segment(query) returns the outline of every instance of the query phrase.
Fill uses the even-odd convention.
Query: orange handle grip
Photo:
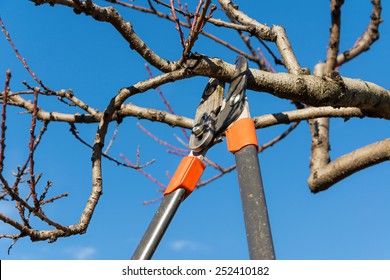
[[[185,188],[186,192],[185,198],[189,196],[195,188],[197,183],[199,180],[206,166],[198,157],[192,156],[187,156],[183,158],[178,167],[169,184],[164,193],[164,195],[171,193],[179,188]]]
[[[226,135],[228,150],[233,153],[234,153],[240,150],[244,147],[250,145],[254,145],[258,148],[258,143],[256,133],[254,121],[250,118],[242,118],[233,123],[226,131]]]

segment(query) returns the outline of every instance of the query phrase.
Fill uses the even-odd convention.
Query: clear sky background
[[[390,163],[384,163],[355,174],[325,192],[313,195],[307,186],[310,152],[310,136],[308,124],[303,121],[296,130],[284,140],[259,155],[277,259],[390,259]],[[76,96],[98,110],[103,110],[119,89],[148,78],[143,61],[116,32],[109,24],[95,21],[83,15],[75,15],[70,8],[59,6],[51,7],[47,5],[36,7],[28,0],[1,0],[0,14],[17,47],[41,80],[52,89],[73,89]],[[129,259],[134,251],[159,204],[143,205],[143,201],[149,201],[160,197],[158,186],[136,171],[116,166],[113,162],[103,161],[104,193],[86,234],[58,239],[53,245],[45,241],[33,243],[27,238],[19,240],[8,255],[7,250],[12,241],[0,239],[0,259]],[[232,172],[204,188],[197,190],[183,203],[155,254],[155,259],[248,259],[248,252],[236,173]],[[47,213],[67,225],[76,223],[88,197],[91,187],[91,150],[72,137],[67,123],[51,123],[37,153],[36,168],[43,173],[42,182],[53,181],[52,195],[69,192],[69,197],[47,206]],[[314,65],[325,58],[330,24],[329,1],[236,1],[242,10],[262,23],[284,25],[301,66],[313,69]],[[141,148],[142,163],[155,159],[155,163],[144,169],[165,184],[169,182],[166,172],[173,173],[181,159],[177,156],[167,153],[167,148],[158,144],[137,127],[138,122],[161,139],[183,148],[174,135],[184,138],[180,129],[130,117],[120,126],[118,136],[109,154],[119,159],[121,153],[135,162],[137,146]],[[383,1],[383,22],[380,26],[381,37],[370,50],[340,69],[342,76],[364,79],[390,89],[388,69],[390,37],[389,13],[390,7],[388,1]],[[390,130],[388,120],[353,119],[346,122],[342,120],[331,120],[331,155],[333,159],[354,149],[388,137]],[[181,46],[174,24],[154,17],[118,7],[125,18],[132,22],[138,35],[164,59],[175,60],[180,57]],[[8,121],[5,177],[12,179],[11,171],[24,162],[28,154],[29,124],[30,116],[17,109],[9,109]],[[207,78],[198,77],[165,85],[161,88],[177,114],[193,118]],[[369,0],[347,1],[343,7],[341,51],[350,48],[367,27],[372,8]],[[4,77],[7,69],[12,71],[11,91],[24,90],[23,79],[35,86],[34,82],[16,58],[4,35],[0,34],[0,77]],[[253,116],[295,109],[286,101],[282,101],[268,94],[247,91]],[[220,57],[233,63],[237,55],[202,36],[193,48],[196,52]],[[127,100],[140,106],[167,110],[157,92],[152,90]],[[213,148],[208,154],[210,158],[226,167],[234,163],[234,158],[222,143]],[[208,24],[205,29],[241,48],[245,49],[236,32],[221,30]],[[75,109],[59,105],[54,98],[40,98],[40,106],[45,110],[74,112]],[[285,130],[287,125],[257,131],[260,143],[268,142]],[[77,125],[81,137],[92,144],[97,125]],[[13,217],[17,215],[12,203],[0,201],[0,211]],[[0,233],[15,233],[8,225],[0,223]],[[206,179],[216,173],[209,167],[202,178]],[[136,0],[135,4],[144,5],[148,2]],[[217,10],[215,17],[223,17],[223,13]],[[110,4],[103,1],[94,1],[105,6]],[[189,1],[192,9],[198,1]],[[276,71],[286,71],[281,67],[276,67]],[[156,76],[160,73],[155,69],[151,69]]]

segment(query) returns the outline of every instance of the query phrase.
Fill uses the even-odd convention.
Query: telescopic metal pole
[[[275,259],[275,256],[266,203],[263,185],[260,170],[257,149],[256,145],[249,145],[234,153],[237,165],[237,170],[241,197],[244,214],[247,238],[250,256],[251,259],[260,260],[271,260]]]
[[[135,252],[132,257],[132,260],[147,260],[151,259],[157,247],[170,223],[180,205],[184,198],[186,191],[184,188],[180,188],[169,194],[165,195],[158,209],[144,235]]]

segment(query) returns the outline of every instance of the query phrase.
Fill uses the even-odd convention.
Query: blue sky
[[[314,195],[308,190],[307,179],[309,174],[310,136],[308,125],[304,122],[286,139],[259,155],[277,259],[390,259],[390,179],[388,162],[363,171],[348,178],[325,192]],[[41,80],[52,89],[73,89],[75,95],[93,107],[103,111],[118,89],[148,78],[143,61],[120,37],[111,26],[82,15],[77,16],[67,7],[36,6],[27,0],[2,0],[0,4],[0,14],[17,47]],[[142,202],[159,198],[158,186],[134,170],[118,167],[112,162],[104,161],[104,193],[86,234],[63,239],[51,244],[45,241],[33,243],[26,238],[19,241],[7,256],[10,240],[0,240],[0,259],[130,259],[159,203],[144,206]],[[197,190],[183,203],[155,254],[155,259],[248,259],[248,253],[236,173],[232,172],[204,188]],[[37,170],[43,173],[43,182],[53,180],[53,195],[69,192],[69,197],[47,207],[47,213],[67,225],[77,222],[91,188],[91,151],[75,139],[69,132],[69,125],[62,123],[51,123],[38,151],[36,162]],[[284,25],[301,66],[313,69],[314,65],[325,58],[330,22],[329,1],[236,1],[242,9],[262,23]],[[137,146],[141,147],[141,162],[157,161],[144,169],[165,184],[169,182],[166,172],[173,173],[180,160],[143,133],[137,126],[138,121],[158,137],[180,147],[175,135],[184,139],[180,129],[130,117],[122,123],[110,155],[119,159],[122,153],[134,162]],[[381,37],[370,50],[340,69],[341,75],[374,82],[390,90],[388,75],[390,34],[388,21],[390,5],[383,1],[383,23],[380,27]],[[354,149],[388,137],[389,124],[384,120],[354,119],[349,121],[331,120],[331,155],[333,159]],[[179,58],[181,48],[175,27],[171,22],[157,21],[154,17],[118,7],[123,16],[132,22],[137,33],[149,46],[166,59],[175,60]],[[9,109],[5,177],[12,179],[11,171],[23,162],[28,154],[27,143],[30,116],[16,108]],[[198,77],[165,85],[161,88],[177,114],[193,117],[207,78]],[[370,1],[346,1],[343,11],[341,50],[349,49],[366,28],[371,10]],[[24,90],[23,79],[36,86],[1,33],[0,38],[0,77],[4,77],[7,69],[12,71],[11,91]],[[248,96],[253,116],[294,109],[287,101],[282,101],[268,94],[248,91]],[[237,54],[220,47],[208,39],[201,37],[193,50],[233,62]],[[137,105],[165,110],[165,106],[156,91],[148,91],[127,101]],[[207,156],[226,167],[234,163],[234,159],[222,142],[211,150]],[[210,25],[205,28],[238,47],[244,48],[236,33],[219,29]],[[259,143],[268,142],[288,127],[282,125],[258,131]],[[73,108],[66,107],[49,98],[40,98],[40,106],[47,110],[73,112]],[[96,130],[96,124],[76,126],[83,138],[92,144]],[[15,210],[11,203],[0,202],[0,211],[15,217]],[[0,223],[0,233],[13,232],[6,224]],[[203,175],[204,180],[216,173],[210,168]],[[191,8],[199,1],[188,1]],[[215,17],[222,17],[222,12],[217,12]],[[151,69],[156,76],[160,73],[155,69]],[[148,1],[134,1],[141,5]],[[279,66],[276,71],[286,71]],[[95,2],[108,5],[103,1]]]

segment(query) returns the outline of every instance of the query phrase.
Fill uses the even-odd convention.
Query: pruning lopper
[[[132,258],[134,260],[145,260],[151,258],[171,221],[181,203],[190,195],[195,188],[206,166],[202,160],[208,150],[217,143],[222,141],[222,135],[226,136],[228,149],[235,156],[246,229],[249,251],[251,259],[275,259],[272,239],[266,205],[258,158],[258,146],[254,122],[250,117],[249,108],[245,92],[248,73],[248,64],[244,57],[238,55],[235,66],[235,72],[230,84],[226,99],[224,99],[224,84],[217,79],[211,78],[207,84],[195,116],[195,124],[193,128],[189,143],[191,150],[190,154],[183,158],[181,162],[164,193],[164,198],[136,250]]]

